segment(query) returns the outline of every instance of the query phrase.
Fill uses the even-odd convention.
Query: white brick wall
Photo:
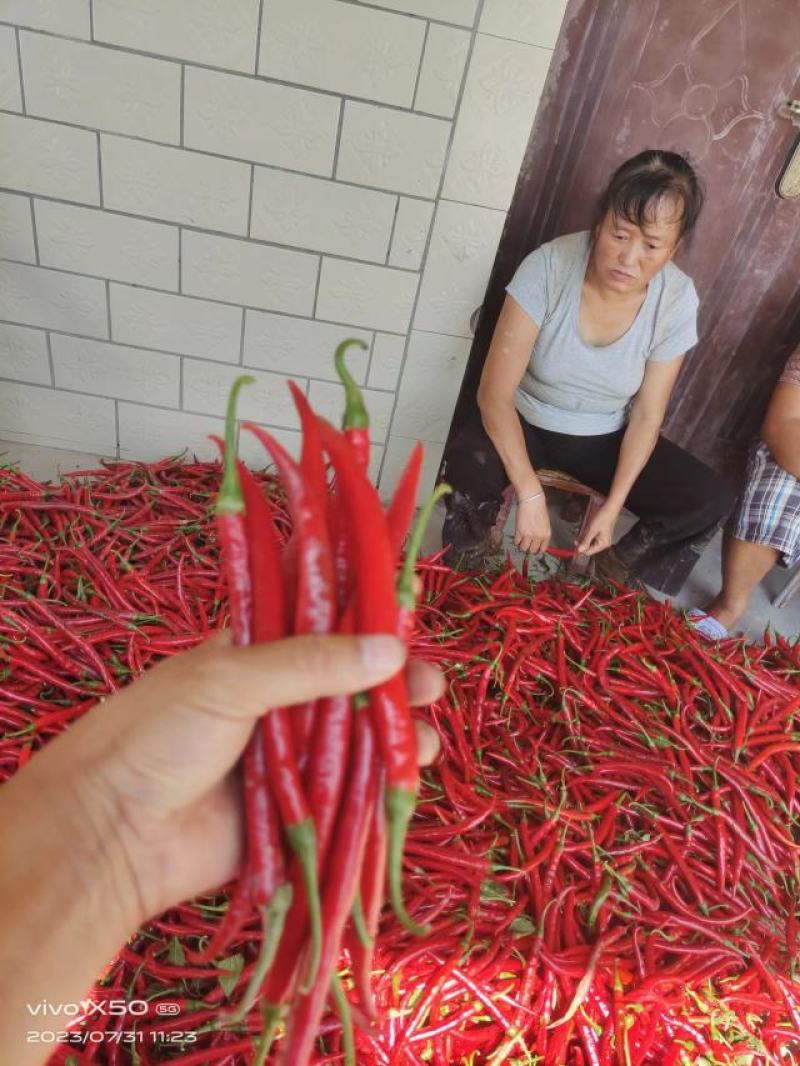
[[[16,35],[13,28],[9,26],[0,26],[0,109],[12,111],[22,111],[21,87],[16,40]]]
[[[33,234],[33,220],[31,212],[31,203],[28,197],[12,194],[1,193],[0,198],[0,258],[32,263],[36,263],[36,252]]]
[[[150,221],[120,215],[105,211],[34,198],[34,211],[41,265],[174,291],[178,289],[179,237],[177,228]]]
[[[299,451],[298,419],[284,382],[291,376],[325,415],[338,422],[343,395],[332,366],[332,349],[347,336],[363,338],[369,350],[351,350],[349,365],[366,392],[372,418],[372,473],[388,496],[416,439],[426,441],[423,492],[434,479],[470,347],[469,315],[482,300],[567,0],[92,0],[4,0],[0,5],[0,438],[144,459],[184,451],[215,455],[207,434],[220,431],[228,386],[244,365],[258,381],[242,394],[240,415],[268,427],[294,455]],[[242,455],[260,466],[266,461],[258,444],[242,433]]]
[[[397,200],[394,196],[352,185],[275,170],[256,167],[254,180],[251,236],[263,240],[384,263],[389,245]]]
[[[341,104],[337,97],[202,68],[189,66],[186,70],[184,116],[184,146],[199,150],[325,176],[332,174]]]
[[[178,143],[180,138],[180,100],[181,72],[179,64],[98,48],[93,45],[37,33],[20,32],[20,47],[27,114],[158,141]]]
[[[186,230],[182,239],[182,267],[183,291],[190,294],[233,303],[296,314],[309,315],[313,312],[314,293],[319,266],[318,256],[257,243]]]

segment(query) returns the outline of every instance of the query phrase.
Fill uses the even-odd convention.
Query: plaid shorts
[[[781,553],[781,564],[790,567],[800,560],[800,481],[776,463],[767,445],[762,440],[756,440],[751,447],[748,457],[745,487],[729,524],[728,531],[735,538],[752,543],[768,545]]]

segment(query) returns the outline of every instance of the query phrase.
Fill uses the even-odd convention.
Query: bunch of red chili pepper
[[[356,698],[336,697],[289,711],[281,707],[264,716],[252,734],[243,759],[247,861],[224,921],[193,962],[209,962],[226,950],[254,908],[262,915],[262,947],[245,993],[226,1020],[236,1025],[263,994],[268,1031],[286,1016],[280,1062],[301,1066],[309,1060],[326,1002],[332,998],[340,1012],[345,1033],[350,1032],[349,1003],[334,973],[346,940],[363,1003],[372,1004],[369,989],[373,944],[384,896],[384,870],[395,914],[412,933],[425,934],[406,913],[400,888],[403,847],[418,788],[416,737],[403,672]],[[241,376],[232,387],[222,448],[224,473],[216,509],[223,561],[228,580],[232,634],[236,644],[269,641],[290,635],[337,633],[393,634],[408,642],[414,623],[414,566],[425,521],[445,487],[440,485],[425,508],[400,570],[400,555],[416,506],[422,449],[416,446],[386,513],[368,476],[369,424],[361,393],[343,362],[347,347],[364,343],[354,339],[338,346],[334,360],[347,392],[342,434],[313,413],[303,392],[289,383],[303,429],[302,456],[297,463],[271,434],[249,422],[243,426],[262,442],[282,478],[293,526],[292,539],[283,553],[267,503],[253,475],[235,458],[236,402],[239,389],[253,379]],[[355,1063],[351,1039],[345,1061]]]

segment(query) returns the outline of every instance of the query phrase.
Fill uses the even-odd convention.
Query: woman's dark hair
[[[682,155],[673,152],[657,150],[646,150],[622,163],[612,176],[597,203],[594,230],[600,225],[609,211],[641,227],[647,224],[651,210],[662,200],[674,200],[681,203],[680,238],[689,233],[698,219],[704,200],[703,188],[692,166]]]

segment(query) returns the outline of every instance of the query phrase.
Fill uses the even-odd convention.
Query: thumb
[[[405,663],[408,648],[399,640],[390,634],[353,636],[331,635],[298,636],[274,642],[234,648],[228,635],[217,638],[221,672],[226,677],[227,708],[236,709],[237,717],[256,717],[269,708],[293,705],[328,696],[354,693],[374,686],[398,673]]]

